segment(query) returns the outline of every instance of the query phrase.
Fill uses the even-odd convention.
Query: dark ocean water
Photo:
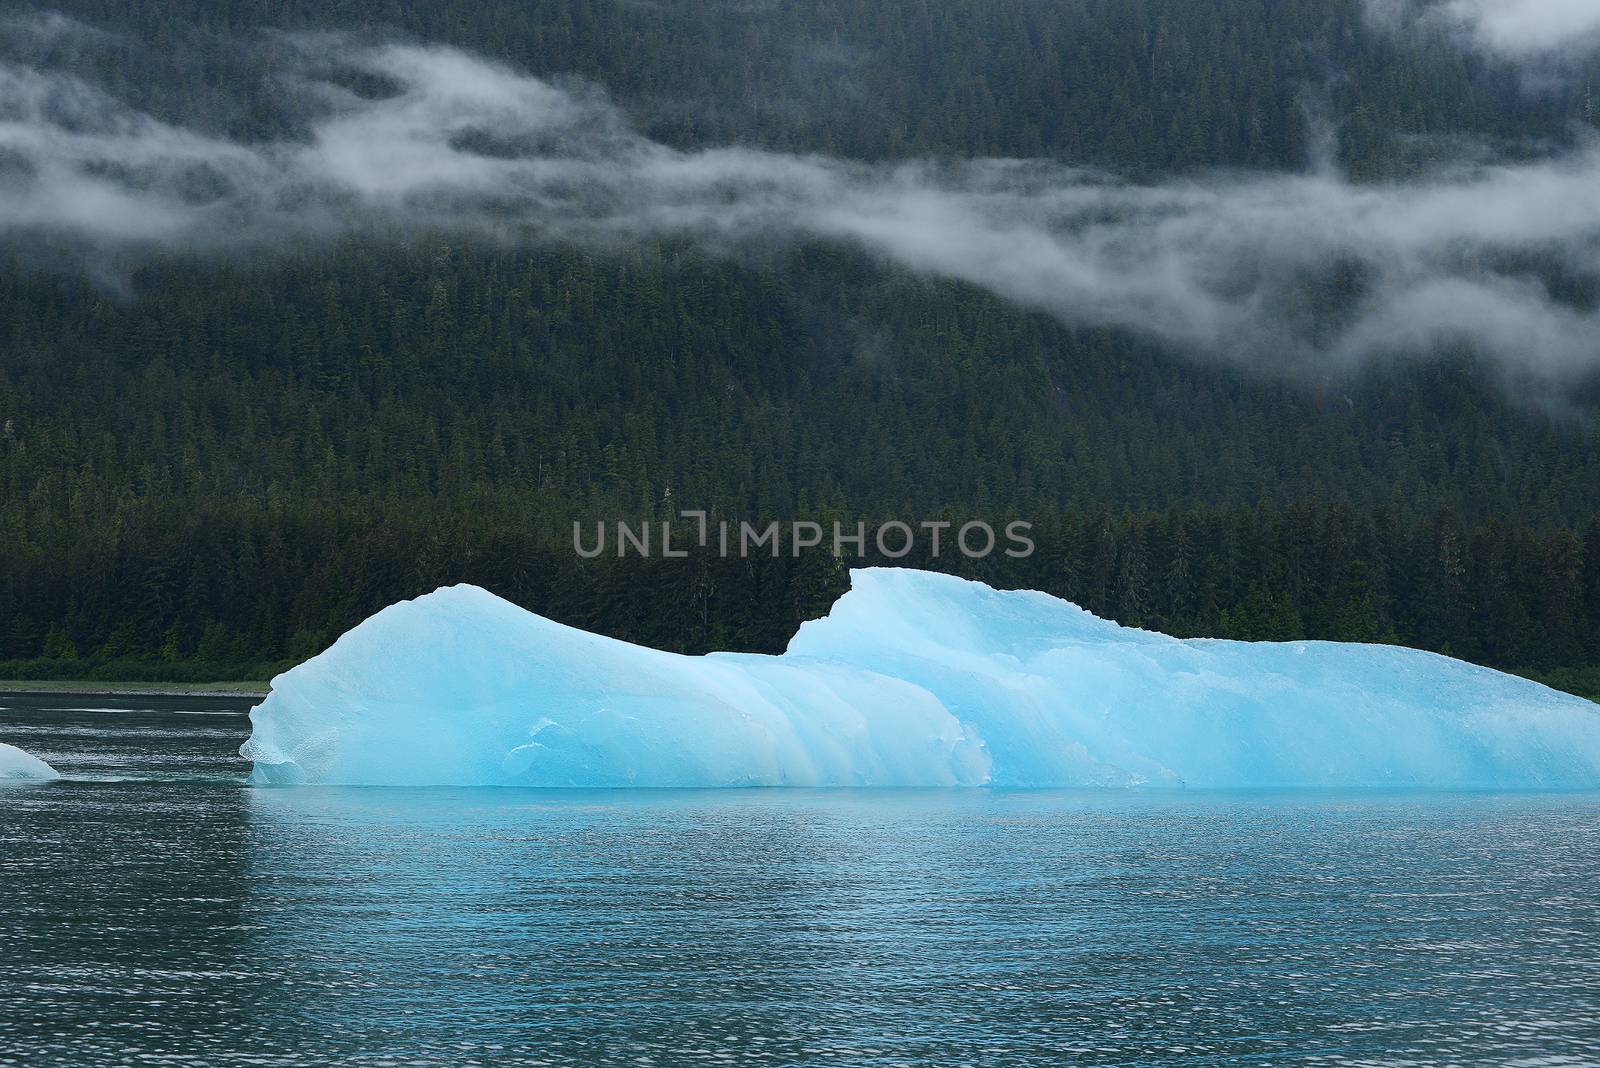
[[[1229,1065],[1233,1064],[1600,1065],[1600,797],[1589,795],[904,791],[603,791],[248,789],[236,749],[248,729],[235,701],[0,697],[0,738],[52,761],[66,781],[0,788],[0,1062],[8,1065],[941,1064]]]

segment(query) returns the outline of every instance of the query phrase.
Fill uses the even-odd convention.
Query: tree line
[[[0,658],[4,675],[260,675],[315,652],[374,609],[453,581],[473,581],[559,620],[672,650],[780,649],[800,620],[823,611],[846,583],[844,564],[816,551],[796,559],[580,560],[570,544],[572,521],[661,520],[690,508],[737,520],[1024,519],[1036,525],[1038,550],[1027,560],[906,559],[907,564],[961,569],[998,585],[1044,589],[1123,622],[1188,635],[1400,641],[1518,670],[1584,674],[1600,662],[1595,487],[1600,485],[1600,437],[1591,418],[1524,407],[1462,359],[1316,381],[1279,381],[1176,358],[1113,332],[1071,329],[967,287],[888,270],[838,248],[790,249],[768,264],[717,260],[673,243],[622,253],[487,250],[428,240],[379,253],[360,245],[255,264],[175,259],[141,268],[120,298],[75,279],[17,270],[0,277]]]
[[[1468,523],[1447,508],[1421,521],[1341,506],[1127,511],[1096,509],[1047,516],[1029,531],[1037,549],[1027,558],[929,553],[926,540],[908,557],[884,558],[868,539],[865,553],[838,558],[827,545],[793,554],[789,547],[725,556],[697,545],[693,521],[676,528],[686,558],[611,553],[580,559],[562,520],[505,491],[393,506],[375,515],[325,502],[283,506],[211,501],[188,510],[155,504],[127,513],[113,531],[64,524],[49,544],[5,552],[7,581],[0,589],[0,678],[81,677],[176,679],[262,678],[319,651],[350,626],[390,603],[458,582],[473,582],[563,623],[686,654],[728,649],[780,653],[800,621],[821,616],[846,589],[851,566],[915,566],[961,574],[1005,588],[1041,589],[1123,623],[1178,635],[1264,640],[1318,639],[1406,644],[1522,672],[1595,696],[1600,688],[1600,519],[1581,532],[1491,521]],[[815,514],[824,527],[847,520],[826,509]]]

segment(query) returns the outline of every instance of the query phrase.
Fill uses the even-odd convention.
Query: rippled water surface
[[[1593,795],[1264,794],[924,791],[532,792],[505,790],[247,789],[235,750],[248,728],[235,701],[0,697],[0,738],[52,761],[66,781],[0,789],[0,1063],[13,1064],[1090,1064],[1600,1064],[1600,799]]]

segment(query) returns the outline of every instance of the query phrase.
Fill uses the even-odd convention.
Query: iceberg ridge
[[[804,623],[783,656],[716,653],[696,658],[644,648],[557,624],[473,586],[454,586],[385,608],[344,635],[326,652],[274,679],[272,694],[252,712],[252,735],[240,751],[254,763],[253,782],[385,785],[661,786],[1259,786],[1600,787],[1600,706],[1513,676],[1415,649],[1321,642],[1263,643],[1174,638],[1120,626],[1044,593],[996,591],[980,583],[916,570],[873,568],[852,571],[852,587],[823,619]]]

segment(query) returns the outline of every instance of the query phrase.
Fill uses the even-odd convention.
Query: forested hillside
[[[732,252],[685,239],[511,247],[445,231],[300,243],[237,255],[165,251],[99,255],[8,240],[0,280],[0,676],[250,678],[317,651],[373,609],[449,582],[474,581],[552,617],[658,647],[775,649],[844,588],[844,565],[819,551],[793,559],[579,560],[571,547],[573,521],[667,519],[686,507],[739,519],[1021,518],[1033,522],[1040,551],[1027,560],[907,560],[1057,593],[1122,621],[1185,635],[1402,641],[1600,691],[1600,427],[1593,381],[1560,398],[1522,396],[1466,345],[1400,361],[1276,375],[1190,354],[1122,329],[1082,326],[822,240],[774,241]],[[97,3],[52,4],[101,34],[11,29],[5,51],[45,68],[79,70],[161,118],[247,140],[296,136],[268,73],[274,30],[334,29],[458,45],[542,75],[575,76],[603,87],[648,134],[675,146],[746,144],[859,159],[1033,156],[1112,169],[1135,180],[1218,167],[1304,169],[1330,135],[1343,170],[1367,180],[1407,174],[1465,143],[1509,157],[1583,143],[1595,119],[1585,59],[1531,88],[1526,70],[1442,38],[1399,38],[1374,27],[1353,0],[1124,0],[706,4],[611,2],[262,5],[229,0]]]

